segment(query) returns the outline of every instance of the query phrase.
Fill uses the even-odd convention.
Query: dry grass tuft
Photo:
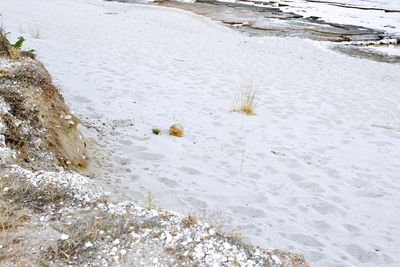
[[[235,240],[242,240],[243,238],[242,231],[241,233],[240,229],[233,229],[230,233],[226,234],[229,235],[227,236]]]
[[[190,228],[196,225],[197,223],[197,219],[195,215],[189,213],[182,221],[182,223],[183,227],[188,228]]]
[[[87,255],[90,255],[91,251],[98,249],[104,249],[104,244],[111,245],[111,242],[118,238],[123,243],[129,243],[129,233],[134,229],[139,227],[129,216],[119,215],[100,211],[91,213],[72,224],[65,224],[59,229],[65,234],[69,236],[69,238],[65,240],[58,240],[57,243],[47,249],[42,256],[45,262],[51,261],[60,264],[64,263],[78,265],[84,264]],[[88,242],[92,244],[91,246],[87,246]],[[98,247],[100,245],[103,247]]]
[[[36,26],[32,26],[30,29],[30,34],[32,38],[39,39],[41,38],[41,30],[39,25],[34,25]]]
[[[10,201],[20,207],[26,207],[34,210],[38,212],[44,212],[45,206],[52,205],[59,205],[72,201],[71,197],[61,188],[51,183],[45,185],[40,187],[36,187],[24,180],[16,177],[12,178],[2,178],[1,185],[8,188],[7,192],[5,192],[2,196]]]
[[[9,206],[5,206],[0,208],[0,232],[3,232],[13,228],[16,228],[17,226],[17,217],[15,213]]]
[[[207,223],[208,225],[218,232],[222,232],[222,228],[226,225],[227,219],[223,214],[222,210],[217,209],[210,213],[206,212],[204,209],[196,213],[197,218],[199,218],[199,221]]]
[[[246,115],[255,115],[255,109],[258,103],[259,99],[259,86],[253,82],[251,82],[241,87],[239,92],[235,97],[233,103],[234,108],[231,110],[233,111],[245,114]]]
[[[26,154],[27,150],[26,148],[27,144],[30,140],[30,139],[29,135],[23,132],[20,127],[19,127],[14,123],[12,118],[7,114],[2,117],[3,121],[6,126],[6,131],[4,132],[5,144],[13,149],[17,151],[20,151],[22,157],[27,156]]]
[[[0,95],[10,106],[10,114],[6,114],[0,115],[2,120],[5,125],[4,135],[5,139],[5,144],[18,152],[22,160],[28,161],[29,157],[29,150],[33,136],[32,131],[24,131],[24,122],[27,121],[35,123],[35,124],[40,126],[38,116],[33,112],[27,108],[23,97],[17,93],[9,90],[3,90]]]
[[[9,56],[9,49],[10,45],[11,45],[6,37],[5,32],[3,26],[0,29],[0,56]]]
[[[9,49],[9,51],[11,59],[16,59],[20,57],[21,55],[21,49],[14,47],[11,46]]]

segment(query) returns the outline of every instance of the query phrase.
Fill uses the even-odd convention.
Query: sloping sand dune
[[[205,209],[209,212],[218,209],[226,217],[229,228],[239,227],[245,238],[257,244],[293,250],[304,254],[316,266],[398,266],[400,226],[400,107],[400,66],[347,57],[327,50],[320,44],[300,39],[262,38],[247,37],[199,16],[171,9],[88,0],[2,0],[0,4],[5,26],[15,36],[24,35],[64,89],[66,100],[81,118],[100,129],[99,139],[109,152],[103,163],[106,171],[100,180],[116,197],[124,195],[143,203],[148,190],[153,192],[157,205],[182,212]],[[259,83],[260,101],[254,117],[230,112],[233,99],[241,85],[252,81]],[[186,130],[183,139],[169,136],[167,127],[176,122],[181,123]],[[33,29],[40,29],[40,39],[29,38]],[[163,129],[160,136],[150,134],[153,126]]]

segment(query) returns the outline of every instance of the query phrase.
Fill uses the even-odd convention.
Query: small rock
[[[132,232],[131,235],[134,239],[140,239],[138,238],[142,237],[134,232]]]
[[[231,249],[231,245],[229,243],[225,242],[223,243],[223,247],[227,250]]]
[[[71,115],[67,115],[63,118],[66,120],[71,120],[72,118],[72,116]]]
[[[274,255],[271,256],[271,257],[273,261],[277,264],[280,264],[281,262],[278,256]]]
[[[4,187],[3,190],[3,192],[8,192],[9,191],[9,187]]]
[[[122,249],[120,252],[121,255],[123,256],[128,252],[124,249]]]
[[[173,136],[179,137],[183,137],[184,133],[183,127],[179,124],[174,124],[170,127],[169,132],[169,134]]]
[[[168,232],[167,231],[165,232],[166,238],[166,244],[170,243],[172,240],[172,235]]]
[[[119,239],[115,239],[113,242],[113,245],[117,245],[121,243],[120,242]]]
[[[65,240],[69,239],[69,236],[65,234],[62,234],[60,238],[61,240]]]

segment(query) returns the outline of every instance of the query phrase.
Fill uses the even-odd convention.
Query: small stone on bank
[[[225,242],[223,244],[224,249],[228,250],[231,249],[231,245],[229,243]]]
[[[65,234],[62,234],[60,238],[61,240],[65,240],[69,239],[69,236]]]
[[[179,137],[183,137],[184,133],[183,127],[179,124],[174,124],[170,127],[169,132],[169,134],[173,136]]]

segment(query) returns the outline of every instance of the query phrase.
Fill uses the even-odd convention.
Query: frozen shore
[[[60,85],[67,102],[85,124],[98,128],[100,143],[109,149],[102,163],[106,173],[97,180],[117,198],[127,197],[144,204],[147,191],[153,192],[157,205],[181,212],[205,209],[208,213],[218,208],[226,218],[228,227],[238,228],[248,240],[265,247],[277,247],[302,253],[316,266],[399,266],[397,255],[400,246],[394,237],[400,235],[399,157],[400,145],[399,74],[400,66],[347,57],[325,49],[315,42],[293,38],[248,37],[202,17],[173,9],[89,0],[40,0],[2,0],[0,4],[5,25],[14,38],[23,34]],[[241,85],[252,80],[259,84],[260,100],[254,117],[230,112],[233,99]],[[168,136],[167,128],[176,121],[184,126],[187,135],[180,139]],[[162,128],[160,137],[150,134],[153,127]],[[33,38],[35,29],[39,29],[39,38]]]
[[[317,1],[298,0],[292,1],[288,1],[282,0],[281,3],[289,5],[286,7],[282,7],[282,10],[306,16],[315,16],[320,18],[325,21],[333,22],[343,24],[355,25],[380,30],[394,35],[392,36],[400,36],[400,7],[398,3],[389,3],[394,1],[387,1],[387,6],[384,3],[378,4],[366,1]]]

